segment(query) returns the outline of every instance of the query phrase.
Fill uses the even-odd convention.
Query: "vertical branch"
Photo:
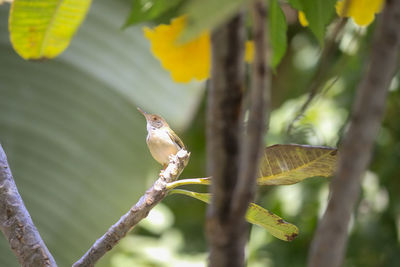
[[[213,177],[211,188],[213,196],[208,210],[206,226],[210,249],[210,266],[227,267],[243,266],[244,252],[240,247],[239,232],[235,223],[230,217],[233,192],[238,179],[239,167],[240,134],[241,130],[241,107],[243,95],[242,91],[244,79],[244,38],[243,15],[239,14],[213,32],[212,37],[212,73],[211,84],[208,96],[207,119],[207,140],[208,164],[210,172]]]
[[[262,152],[265,114],[265,108],[269,101],[268,71],[266,64],[266,39],[265,35],[266,13],[264,2],[259,0],[253,2],[252,11],[254,22],[255,55],[252,72],[250,99],[250,107],[246,137],[242,136],[242,125],[241,107],[243,95],[242,88],[244,78],[243,45],[244,41],[242,15],[238,15],[227,24],[216,30],[212,37],[213,59],[211,89],[208,96],[208,155],[210,170],[213,177],[211,190],[213,194],[212,202],[208,211],[207,226],[207,233],[210,245],[210,266],[226,267],[244,266],[244,251],[246,236],[246,228],[245,215],[249,203],[254,196],[259,159]]]
[[[232,217],[242,220],[242,223],[246,223],[244,217],[250,202],[254,197],[256,186],[256,180],[258,172],[259,160],[263,150],[263,142],[265,123],[268,119],[268,112],[266,112],[269,106],[270,98],[269,75],[270,73],[266,61],[266,51],[267,47],[266,36],[266,10],[264,1],[258,0],[252,4],[253,31],[253,35],[255,47],[254,59],[252,67],[251,78],[250,105],[246,132],[242,142],[242,149],[240,174],[238,183],[235,189],[233,204]]]
[[[341,146],[341,153],[337,175],[332,181],[331,188],[331,197],[326,211],[317,229],[310,251],[308,266],[313,267],[321,266],[330,267],[340,266],[344,256],[347,240],[349,219],[359,195],[361,178],[369,163],[373,144],[379,130],[384,111],[387,92],[396,67],[398,57],[400,38],[400,1],[388,0],[374,37],[369,67],[358,88],[349,129]]]
[[[22,266],[56,266],[55,261],[40,236],[24,204],[15,184],[15,183],[4,151],[0,143],[0,228],[10,245],[12,250],[17,257]]]

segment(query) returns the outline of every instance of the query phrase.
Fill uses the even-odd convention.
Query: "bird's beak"
[[[142,108],[137,107],[137,110],[143,115],[147,118],[146,114],[147,115],[149,114],[147,113],[141,109]]]

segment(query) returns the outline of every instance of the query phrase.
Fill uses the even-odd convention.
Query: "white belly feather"
[[[169,163],[169,156],[177,153],[179,149],[178,145],[172,141],[170,137],[166,131],[161,129],[152,129],[151,134],[149,133],[146,140],[150,151],[154,159],[160,163],[164,165]]]

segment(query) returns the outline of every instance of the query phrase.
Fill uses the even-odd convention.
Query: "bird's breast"
[[[166,130],[160,129],[156,129],[149,132],[146,141],[152,156],[157,161],[161,164],[165,165],[169,163],[169,156],[177,153],[179,149],[178,145],[174,142],[172,140]]]

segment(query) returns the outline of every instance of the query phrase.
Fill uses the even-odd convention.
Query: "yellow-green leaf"
[[[251,202],[246,214],[246,220],[250,223],[255,224],[264,228],[270,232],[274,236],[279,239],[286,241],[291,241],[296,238],[299,232],[298,228],[294,225],[286,222],[283,219],[269,211]],[[170,190],[170,194],[181,194],[192,197],[201,201],[208,203],[210,202],[211,194],[205,193],[199,193],[185,190],[177,189]]]
[[[254,203],[250,203],[246,216],[246,220],[251,223],[258,225],[266,229],[274,236],[282,240],[287,241],[291,241],[295,239],[298,235],[299,231],[296,226],[285,221],[283,219],[271,212]]]
[[[54,58],[66,49],[85,16],[91,3],[91,0],[14,0],[10,9],[9,28],[11,42],[16,52],[24,59],[37,59]]]
[[[318,176],[328,177],[333,175],[337,164],[337,149],[327,147],[323,147],[300,145],[276,145],[265,148],[263,157],[260,164],[260,173],[257,182],[260,185],[285,185],[297,183],[307,178]]]

